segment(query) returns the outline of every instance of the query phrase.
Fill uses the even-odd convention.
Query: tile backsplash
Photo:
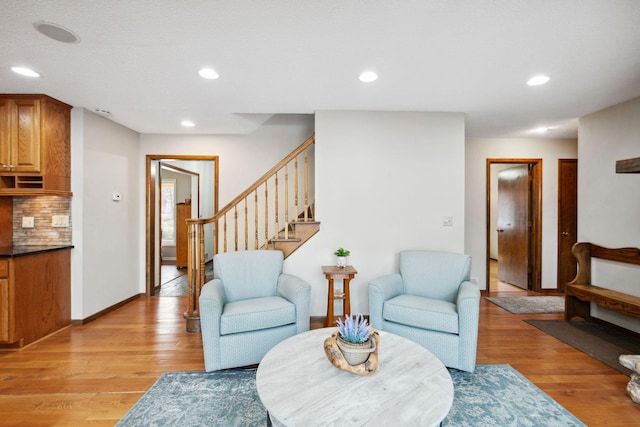
[[[13,246],[36,245],[63,245],[72,244],[71,197],[63,196],[49,196],[17,197],[13,198]],[[64,227],[53,227],[52,222],[53,216],[67,216],[69,219],[69,225]],[[23,217],[34,217],[34,228],[22,228]]]

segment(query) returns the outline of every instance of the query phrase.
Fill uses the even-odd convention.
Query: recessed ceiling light
[[[550,130],[550,128],[546,127],[540,127],[533,129],[532,132],[537,133],[544,133]]]
[[[189,120],[183,120],[181,123],[182,126],[187,127],[194,127],[195,125],[195,123]]]
[[[25,67],[16,66],[12,66],[11,69],[14,72],[21,75],[29,77],[34,77],[34,78],[42,76],[39,73],[29,68]]]
[[[544,75],[538,75],[531,78],[527,81],[527,85],[532,86],[536,86],[541,85],[547,83],[550,79],[548,76]]]
[[[217,79],[219,78],[219,74],[214,70],[210,68],[202,68],[199,72],[200,76],[206,79]]]
[[[60,25],[54,23],[43,21],[38,21],[33,24],[36,30],[42,34],[52,39],[65,43],[78,43],[80,40],[79,36],[72,31]]]
[[[363,82],[372,82],[376,80],[377,80],[378,76],[375,72],[371,71],[366,71],[362,73],[361,73],[359,77],[359,80]]]

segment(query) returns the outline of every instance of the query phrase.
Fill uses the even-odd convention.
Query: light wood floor
[[[163,297],[166,296],[175,297],[188,295],[188,283],[187,268],[176,268],[175,265],[166,264],[161,266],[160,277],[161,286],[156,295]],[[213,263],[211,261],[205,264],[205,270],[206,280],[210,280],[213,276]]]
[[[162,265],[160,273],[161,285],[158,295],[161,296],[184,296],[188,294],[187,268],[178,268],[174,265]]]
[[[199,335],[186,333],[182,314],[186,306],[185,297],[154,297],[138,299],[87,325],[67,328],[20,351],[0,353],[0,426],[113,426],[165,371],[203,371],[201,340]],[[633,403],[626,392],[627,377],[543,333],[521,320],[527,318],[559,319],[561,314],[514,315],[482,299],[477,363],[482,364],[510,364],[589,426],[623,426],[638,425],[640,406]]]

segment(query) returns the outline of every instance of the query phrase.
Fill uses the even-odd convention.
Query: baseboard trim
[[[326,318],[326,316],[310,316],[310,323],[313,324],[324,324],[324,322]]]
[[[71,326],[82,326],[95,320],[137,299],[145,296],[145,294],[141,293],[133,296],[113,305],[102,310],[84,319],[71,319]]]

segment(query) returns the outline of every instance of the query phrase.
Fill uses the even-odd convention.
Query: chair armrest
[[[476,278],[471,280],[462,282],[460,285],[458,292],[456,304],[459,305],[465,300],[469,299],[473,300],[477,300],[479,305],[480,293]]]
[[[199,299],[199,306],[202,334],[211,337],[219,337],[220,333],[220,319],[224,306],[226,300],[223,285],[221,279],[214,279],[206,283],[202,288]]]
[[[475,279],[462,282],[459,288],[456,303],[459,319],[459,331],[461,337],[471,335],[473,341],[475,341],[475,336],[477,336],[479,317],[479,309],[480,293],[479,288]]]
[[[200,300],[212,300],[218,303],[222,307],[226,301],[224,289],[221,279],[213,279],[206,283],[205,283],[201,289],[200,296]]]
[[[374,279],[369,284],[369,313],[371,326],[379,330],[382,330],[382,315],[384,302],[389,299],[401,294],[403,289],[402,276],[399,274],[391,274]]]
[[[220,330],[221,316],[226,299],[223,285],[221,279],[214,279],[204,284],[202,288],[199,299],[199,304],[200,322],[205,368],[208,371],[219,369],[221,365],[222,356],[220,342]]]
[[[283,273],[279,277],[277,287],[278,294],[295,305],[296,309],[296,315],[297,333],[308,331],[310,327],[310,298],[311,286],[306,282],[297,276]]]

